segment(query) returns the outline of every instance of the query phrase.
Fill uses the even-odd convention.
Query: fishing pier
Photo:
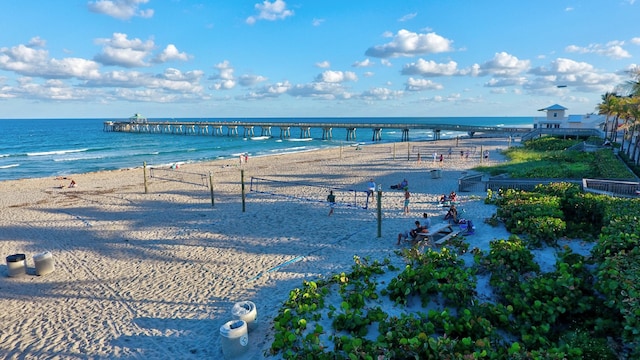
[[[480,133],[490,136],[519,136],[531,132],[531,128],[442,124],[398,123],[338,123],[316,122],[278,122],[243,120],[239,121],[199,121],[195,122],[175,121],[148,121],[137,114],[128,121],[105,121],[103,131],[110,132],[148,133],[184,135],[223,136],[242,136],[246,138],[265,137],[274,137],[273,129],[279,129],[279,139],[286,139],[291,138],[291,128],[299,129],[300,138],[310,138],[310,132],[312,128],[322,129],[322,140],[333,140],[333,129],[344,129],[346,141],[356,141],[356,129],[366,129],[372,132],[371,141],[382,141],[382,129],[396,129],[402,132],[402,141],[409,141],[410,130],[414,129],[429,130],[433,131],[433,140],[439,140],[442,131],[453,131],[466,133],[470,136]]]

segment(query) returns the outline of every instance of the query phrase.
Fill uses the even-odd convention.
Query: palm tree
[[[620,152],[624,152],[625,148],[625,142],[629,137],[629,127],[631,122],[630,120],[631,116],[630,111],[629,98],[621,98],[621,100],[618,104],[618,109],[617,111],[618,117],[623,119],[623,124],[619,126],[623,131],[623,136],[621,142]]]
[[[616,106],[619,96],[614,92],[607,92],[601,96],[603,102],[599,104],[596,109],[599,115],[606,115],[604,130],[606,139],[612,140],[613,135],[615,127],[611,124],[609,122],[610,117],[616,114],[617,107]],[[607,135],[609,128],[611,133],[608,137]]]
[[[630,89],[630,96],[632,96],[636,97],[640,96],[640,67],[635,67],[635,68],[629,71],[630,74],[633,79],[626,82],[629,87]]]

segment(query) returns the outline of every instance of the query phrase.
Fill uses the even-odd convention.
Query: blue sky
[[[541,116],[536,110],[559,102],[573,114],[592,113],[605,91],[619,91],[619,86],[632,78],[628,72],[640,64],[640,3],[635,0],[367,0],[252,0],[203,1],[177,0],[19,0],[0,0],[0,118],[126,118],[136,112],[153,118],[270,117],[483,116]]]

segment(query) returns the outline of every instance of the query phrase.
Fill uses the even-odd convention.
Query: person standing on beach
[[[376,188],[376,184],[373,178],[371,178],[368,183],[367,186],[367,204],[365,208],[365,209],[368,208],[369,199],[371,198],[372,202],[374,198],[373,194],[374,195]]]
[[[334,213],[335,203],[335,195],[334,195],[332,190],[330,190],[330,192],[328,196],[327,197],[327,201],[328,201],[330,206],[330,210],[328,216],[330,216]]]
[[[408,189],[405,189],[404,196],[404,205],[403,210],[404,214],[409,214],[410,210],[409,211],[410,197],[410,193]]]

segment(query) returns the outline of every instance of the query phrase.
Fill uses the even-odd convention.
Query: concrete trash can
[[[48,251],[32,256],[35,264],[36,275],[40,276],[48,274],[54,271],[54,262],[52,254]]]
[[[441,177],[441,170],[431,170],[431,177],[432,179],[436,179]]]
[[[235,304],[232,309],[232,314],[235,319],[246,321],[249,331],[254,330],[257,326],[257,312],[256,307],[254,303],[250,301],[243,301]]]
[[[233,320],[226,323],[220,327],[221,345],[223,354],[226,359],[233,359],[243,354],[247,351],[249,342],[247,324],[244,320]]]
[[[14,254],[6,257],[6,261],[8,270],[8,276],[13,277],[22,275],[26,274],[26,254]]]

